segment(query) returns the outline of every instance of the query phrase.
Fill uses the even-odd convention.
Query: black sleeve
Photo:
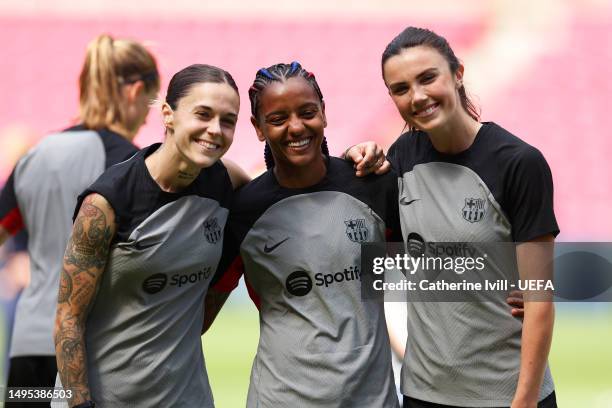
[[[102,129],[97,132],[104,146],[106,158],[105,161],[105,170],[116,164],[127,160],[138,152],[138,148],[126,139],[106,129]]]
[[[505,193],[508,205],[508,213],[512,227],[512,234],[514,242],[525,242],[546,234],[552,234],[556,236],[559,232],[553,207],[553,183],[551,171],[543,155],[536,148],[530,147],[523,151],[511,170],[506,183]]]
[[[144,213],[143,208],[146,209],[154,198],[146,193],[140,193],[136,196],[130,186],[134,186],[138,179],[137,174],[128,167],[122,166],[113,166],[99,177],[96,181],[81,193],[77,199],[77,203],[73,217],[73,222],[77,216],[84,199],[91,194],[98,194],[104,197],[113,210],[116,228],[111,244],[125,240],[129,237],[133,224],[137,224],[144,219]],[[135,219],[135,214],[142,214],[140,219]]]
[[[16,234],[13,238],[13,249],[15,252],[20,251],[27,251],[28,247],[28,240],[29,240],[27,231],[28,230],[24,229],[23,230]]]
[[[399,174],[402,174],[399,157],[399,151],[402,149],[400,148],[401,140],[400,142],[401,135],[390,147],[387,153],[387,159],[391,165],[393,170]]]
[[[210,284],[210,287],[216,286],[217,290],[229,292],[236,287],[243,271],[236,267],[235,262],[239,255],[239,246],[235,234],[235,221],[230,211],[224,228],[223,239],[222,255],[218,265],[217,270]],[[223,180],[222,186],[223,190],[222,196],[219,201],[221,206],[231,210],[234,199],[234,193],[229,173],[221,161],[219,163]]]
[[[14,183],[15,170],[14,168],[0,194],[0,225],[6,229],[10,234],[14,235],[23,228],[23,222],[20,211],[18,206]]]
[[[232,232],[231,218],[230,220],[229,218],[224,230],[223,239],[222,255],[218,265],[217,270],[210,284],[211,287],[215,286],[223,278],[227,281],[224,277],[228,272],[239,276],[233,276],[229,279],[234,283],[223,282],[222,286],[225,288],[232,285],[231,289],[222,291],[231,291],[239,279],[241,273],[240,271],[230,272],[236,259],[239,255],[239,246],[235,237]]]
[[[2,219],[15,208],[18,208],[17,200],[15,192],[14,183],[14,177],[15,169],[13,169],[5,185],[0,194],[0,219]]]
[[[398,178],[396,173],[392,171],[393,177],[390,177],[391,179],[389,187],[386,193],[386,202],[387,206],[386,211],[386,226],[389,233],[387,237],[387,242],[403,242],[402,237],[400,220],[399,215],[399,207],[398,203],[399,197]]]
[[[220,160],[217,162],[222,166],[224,182],[223,183],[223,196],[220,201],[221,206],[228,209],[231,209],[233,202],[234,195],[234,191],[229,172]],[[228,221],[226,225],[229,224],[229,216]]]

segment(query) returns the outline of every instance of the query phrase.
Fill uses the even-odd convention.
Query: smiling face
[[[186,95],[180,98],[174,111],[166,103],[162,109],[165,124],[168,130],[168,138],[173,138],[176,148],[183,158],[199,168],[209,167],[222,157],[229,148],[233,140],[239,109],[239,96],[233,88],[226,83],[217,83],[208,82],[193,84]]]
[[[384,79],[390,95],[402,117],[409,125],[427,132],[439,130],[459,121],[462,116],[466,113],[462,106],[458,90],[463,76],[463,66],[460,64],[456,72],[452,73],[446,60],[436,49],[426,46],[416,46],[405,49],[399,54],[388,59],[383,66]]]
[[[291,77],[282,82],[275,81],[269,84],[261,93],[257,117],[252,117],[251,120],[256,130],[259,140],[267,142],[272,152],[277,166],[295,166],[304,167],[323,160],[321,146],[323,139],[324,129],[327,125],[323,105],[312,86],[303,77]]]

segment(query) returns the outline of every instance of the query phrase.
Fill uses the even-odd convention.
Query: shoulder
[[[125,161],[112,166],[99,176],[97,180],[86,189],[78,198],[77,210],[85,198],[89,195],[95,193],[104,197],[110,204],[113,208],[116,214],[123,214],[123,208],[125,203],[129,203],[137,193],[139,186],[143,185],[142,175],[138,170],[138,164],[144,154],[144,150],[139,152],[131,158]]]
[[[65,155],[75,150],[72,149],[83,149],[83,146],[92,145],[99,149],[103,148],[99,138],[98,139],[98,134],[94,131],[82,128],[68,128],[70,129],[50,133],[45,136],[34,146],[29,150],[28,155],[30,155],[42,153],[47,154],[48,152],[55,151],[61,152]]]
[[[256,221],[263,214],[283,196],[278,185],[275,180],[272,170],[268,170],[234,192],[234,197],[230,211],[230,228],[237,240],[237,242],[241,242]]]
[[[229,179],[228,169],[222,161],[219,160],[213,164],[213,165],[202,170],[201,174],[211,177],[219,178],[224,179]]]
[[[83,197],[83,198],[77,217],[82,217],[89,218],[96,217],[101,214],[105,216],[109,220],[114,218],[114,210],[110,203],[104,196],[99,194],[94,191]]]
[[[234,161],[224,158],[221,161],[226,168],[228,172],[233,188],[237,188],[246,184],[251,180],[250,176],[236,163]]]
[[[411,171],[413,166],[419,162],[426,160],[427,153],[431,151],[431,143],[427,134],[424,132],[416,130],[410,130],[399,137],[390,147],[388,153],[389,160],[398,174],[402,174]]]
[[[227,169],[221,161],[217,161],[211,166],[201,170],[199,175],[194,182],[195,192],[197,195],[215,200],[223,207],[228,208],[231,206],[231,201],[233,197],[233,189],[231,179]],[[193,193],[194,190],[190,189]]]
[[[328,163],[327,175],[328,177],[338,181],[344,181],[349,182],[355,179],[358,179],[355,174],[354,164],[350,161],[330,156]]]
[[[330,157],[330,168],[328,172],[328,177],[341,187],[340,190],[347,187],[354,186],[382,186],[388,184],[397,185],[397,173],[393,169],[382,175],[370,174],[363,177],[357,177],[352,163],[335,157]]]
[[[94,184],[105,184],[112,185],[114,188],[119,189],[131,188],[130,183],[125,183],[126,179],[133,178],[136,176],[139,161],[143,160],[143,156],[145,149],[136,152],[128,159],[108,167],[106,171],[102,174]]]
[[[486,145],[495,155],[499,165],[506,165],[513,168],[520,167],[535,168],[548,165],[542,153],[536,148],[500,126],[492,122],[482,125],[488,127],[486,134]]]
[[[267,205],[269,201],[273,201],[273,198],[278,194],[274,194],[278,191],[278,185],[274,181],[274,176],[272,170],[268,170],[234,192],[235,193],[232,209],[238,211],[249,209],[259,208]]]
[[[400,150],[405,148],[416,147],[425,144],[429,139],[426,133],[419,130],[409,130],[398,137],[394,143],[390,147],[389,151],[394,150]]]
[[[132,143],[122,136],[107,129],[102,129],[97,131],[98,134],[104,146],[106,157],[106,166],[107,168],[115,164],[128,159],[139,151]]]

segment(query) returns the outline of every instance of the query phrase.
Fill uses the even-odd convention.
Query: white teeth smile
[[[221,147],[219,145],[212,143],[206,141],[196,140],[196,143],[204,147],[209,150],[215,150]]]
[[[289,147],[301,147],[305,146],[309,144],[311,139],[309,138],[298,141],[290,142],[288,144]]]
[[[431,114],[438,108],[439,104],[435,104],[431,105],[424,110],[416,111],[414,114],[415,117],[423,117],[427,116]]]

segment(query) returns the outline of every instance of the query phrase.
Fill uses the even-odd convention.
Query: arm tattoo
[[[103,211],[92,203],[89,197],[83,203],[79,214],[75,222],[73,229],[73,235],[69,242],[64,259],[65,264],[69,265],[73,265],[80,269],[86,270],[92,267],[97,268],[103,268],[106,261],[106,257],[111,238],[111,231]]]
[[[73,390],[73,398],[69,401],[69,405],[75,405],[91,398],[88,386],[85,341],[85,323],[104,269],[106,265],[114,229],[113,221],[108,220],[105,212],[100,207],[92,194],[84,200],[74,225],[72,233],[65,252],[63,269],[61,273],[55,334],[55,343],[58,365],[58,370],[63,386]]]
[[[58,303],[70,303],[70,298],[73,289],[73,285],[71,276],[67,273],[65,269],[62,269],[60,279],[60,287],[58,297]]]
[[[204,333],[209,329],[219,312],[225,302],[229,296],[231,292],[221,292],[216,290],[210,287],[205,297],[204,306],[204,317],[203,324],[202,333]]]

